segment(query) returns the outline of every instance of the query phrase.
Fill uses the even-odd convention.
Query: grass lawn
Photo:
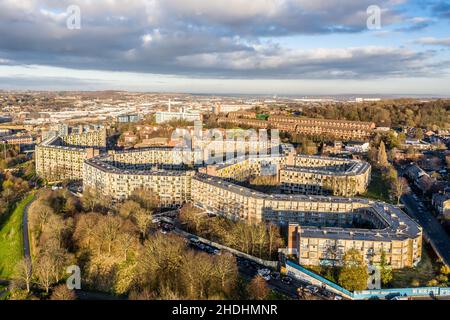
[[[437,265],[436,260],[433,256],[434,254],[431,247],[428,244],[424,243],[421,262],[414,268],[406,268],[398,270],[393,270],[393,279],[389,286],[390,287],[398,288],[411,287],[412,280],[416,280],[419,282],[419,286],[427,286],[427,282],[431,280],[438,274],[438,270],[439,266]]]
[[[386,202],[391,202],[389,198],[389,185],[384,181],[383,181],[381,172],[378,170],[374,170],[372,171],[371,180],[367,192],[361,196],[366,197],[371,199],[380,200]]]
[[[34,195],[30,194],[19,203],[15,209],[5,221],[3,225],[0,228],[0,278],[4,279],[8,279],[12,277],[16,264],[19,262],[23,255],[23,245],[22,222],[23,210],[26,205],[34,199]]]

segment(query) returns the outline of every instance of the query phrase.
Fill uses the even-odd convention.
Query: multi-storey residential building
[[[99,155],[99,149],[84,147],[71,148],[66,146],[63,139],[55,137],[36,147],[36,162],[37,172],[47,179],[83,179],[84,188],[97,188],[101,193],[119,200],[126,199],[136,189],[146,189],[158,196],[163,207],[176,207],[188,201],[207,211],[233,219],[240,219],[250,223],[268,222],[278,224],[288,229],[288,251],[297,256],[301,264],[318,265],[339,265],[345,252],[351,248],[357,248],[367,261],[377,263],[383,253],[394,268],[412,267],[421,259],[422,229],[397,207],[365,199],[348,198],[351,191],[362,192],[367,186],[370,174],[370,166],[362,161],[296,155],[292,150],[280,147],[281,153],[237,158],[223,164],[203,167],[203,156],[201,152],[175,148],[152,148],[122,151]],[[286,192],[306,192],[296,185],[317,185],[321,187],[307,189],[307,193],[324,193],[321,188],[330,186],[340,194],[345,194],[346,198],[317,195],[268,194],[246,188],[235,183],[257,175],[278,175]],[[335,179],[349,179],[355,179],[355,184],[351,186],[326,182]]]
[[[302,134],[316,136],[328,136],[336,139],[349,140],[353,139],[358,140],[363,140],[367,139],[372,135],[375,128],[375,124],[370,122],[365,122],[341,120],[319,119],[311,118],[280,116],[271,116],[268,121],[273,127],[281,130],[292,131]]]
[[[366,260],[375,262],[380,261],[382,250],[393,268],[411,267],[420,261],[421,255],[422,229],[404,213],[397,208],[393,206],[364,199],[355,199],[318,196],[288,195],[269,195],[236,185],[219,178],[198,174],[192,178],[192,201],[195,205],[208,211],[234,219],[241,219],[251,223],[265,221],[286,226],[295,222],[303,227],[289,227],[289,243],[288,248],[290,252],[297,255],[300,263],[311,265],[339,265],[347,249],[354,248],[360,250]],[[332,254],[336,248],[336,254]]]
[[[98,190],[103,194],[110,196],[116,199],[123,200],[130,196],[135,190],[144,189],[151,191],[158,196],[161,207],[168,207],[179,206],[191,199],[191,178],[195,172],[194,171],[172,170],[158,170],[139,164],[131,166],[118,162],[114,159],[114,155],[104,155],[93,159],[86,160],[84,164],[84,173],[83,182],[85,188],[93,188]],[[128,158],[138,155],[137,153],[129,153]],[[130,162],[140,163],[140,158]]]
[[[348,141],[349,140],[367,140],[372,135],[375,128],[375,124],[370,122],[366,122],[339,120],[319,119],[313,118],[293,117],[277,115],[270,116],[268,120],[251,119],[247,117],[238,117],[234,114],[230,117],[222,117],[217,120],[219,124],[229,123],[242,126],[248,126],[258,128],[269,128],[311,136],[319,136]]]
[[[158,124],[174,120],[182,120],[190,122],[199,121],[203,120],[202,119],[202,115],[200,113],[194,112],[184,112],[186,111],[178,112],[172,112],[168,111],[170,112],[157,112],[155,115],[155,119]]]
[[[245,126],[262,129],[267,129],[268,127],[268,122],[264,120],[253,119],[243,118],[236,118],[230,117],[232,118],[224,117],[220,117],[217,121],[218,124],[234,124],[240,126]]]
[[[236,158],[222,164],[212,165],[200,170],[204,173],[230,180],[239,181],[244,181],[253,176],[268,175],[276,175],[281,186],[281,190],[285,193],[298,194],[328,195],[343,196],[353,196],[357,194],[363,194],[367,189],[370,179],[371,166],[366,162],[358,160],[352,160],[336,158],[298,155],[291,154],[287,154],[247,157]]]
[[[45,140],[40,144],[35,147],[36,171],[40,177],[49,181],[58,181],[66,179],[79,180],[83,179],[83,164],[84,160],[97,156],[106,148],[106,129],[102,127],[98,130],[78,131],[78,133],[61,136],[53,136]]]
[[[83,164],[84,160],[94,157],[100,153],[98,149],[85,147],[85,148],[65,146],[60,137],[54,137],[44,141],[35,147],[36,172],[40,177],[49,181],[59,181],[67,179],[76,180],[81,180],[83,177]]]
[[[5,136],[0,138],[0,141],[3,143],[10,145],[23,145],[32,144],[33,142],[33,137],[30,135],[12,135],[10,136]]]
[[[87,147],[106,148],[106,128],[102,127],[96,130],[92,130],[88,128],[81,128],[79,132],[74,134],[74,133],[62,136],[61,138],[65,144],[70,146]]]
[[[283,192],[288,193],[317,194],[327,194],[337,196],[353,196],[358,194],[362,194],[367,190],[370,180],[371,166],[366,162],[358,160],[351,160],[336,158],[298,155],[294,157],[294,166],[289,165],[282,168],[279,174],[279,179]]]

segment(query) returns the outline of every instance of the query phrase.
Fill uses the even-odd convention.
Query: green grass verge
[[[20,202],[4,223],[0,228],[0,278],[5,279],[10,279],[13,275],[16,264],[23,258],[23,240],[22,223],[23,211],[26,205],[32,201],[34,197],[34,194],[29,195]]]
[[[389,190],[390,186],[383,180],[381,172],[378,170],[373,170],[371,177],[371,181],[368,187],[368,189],[366,193],[362,195],[364,197],[376,200],[378,200],[386,202],[391,202],[389,198]]]

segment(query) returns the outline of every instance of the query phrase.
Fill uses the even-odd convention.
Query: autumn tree
[[[378,149],[377,160],[378,165],[383,168],[388,166],[388,161],[385,144],[384,143],[382,140]]]
[[[145,209],[149,211],[153,211],[160,206],[160,200],[159,196],[152,191],[153,190],[142,188],[133,191],[129,198],[129,199],[134,201],[138,203]]]
[[[363,290],[367,288],[368,275],[367,270],[367,266],[364,262],[363,257],[358,250],[354,249],[349,249],[345,254],[343,260],[343,266],[340,271],[338,279],[338,283],[347,289],[352,291],[359,290]]]
[[[263,300],[267,299],[269,293],[269,289],[266,282],[261,276],[257,275],[251,281],[247,287],[248,294],[250,299],[255,300]]]
[[[66,300],[76,300],[76,296],[73,290],[71,290],[64,284],[60,284],[62,285],[59,285],[54,288],[50,297],[50,300],[57,300],[61,301]]]

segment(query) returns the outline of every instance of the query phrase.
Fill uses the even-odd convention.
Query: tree
[[[19,279],[24,283],[26,288],[26,292],[29,293],[33,276],[32,265],[31,259],[27,257],[20,260],[20,261],[17,265],[16,270],[16,274]]]
[[[250,299],[257,300],[263,300],[267,299],[269,292],[266,282],[261,276],[257,275],[251,281],[247,287],[248,294]]]
[[[450,275],[450,267],[445,265],[443,265],[440,269],[440,273],[443,275]]]
[[[44,289],[46,293],[49,293],[50,288],[53,283],[53,276],[52,272],[53,264],[52,257],[47,254],[44,254],[39,257],[38,258],[35,265],[35,273],[36,281],[42,289]]]
[[[343,260],[343,266],[339,273],[338,281],[340,285],[351,291],[359,290],[363,290],[367,288],[368,275],[367,271],[367,267],[363,260],[363,256],[355,249],[349,249],[345,254]]]
[[[123,202],[119,208],[119,214],[122,218],[126,219],[130,217],[135,212],[141,209],[141,205],[137,202],[132,200],[125,200],[127,201]]]
[[[377,160],[378,165],[381,167],[387,167],[388,165],[388,161],[387,156],[386,149],[385,145],[383,141],[381,141],[378,151]]]
[[[401,197],[405,194],[407,187],[407,183],[405,178],[397,176],[397,178],[393,180],[392,190],[397,199],[397,206],[400,202]]]
[[[232,294],[232,291],[236,284],[238,276],[238,271],[236,263],[236,260],[233,255],[229,254],[224,254],[219,256],[215,256],[213,259],[214,264],[213,275],[219,280],[217,281],[220,285],[221,291],[229,296]]]
[[[382,284],[386,285],[387,284],[391,282],[393,278],[392,272],[392,268],[391,267],[387,261],[386,255],[384,250],[383,249],[381,253],[380,264],[380,272]]]
[[[145,239],[147,235],[147,233],[152,223],[153,218],[151,212],[148,211],[143,208],[139,208],[138,210],[134,212],[132,216],[133,220],[140,232],[143,239]]]
[[[415,138],[419,140],[422,140],[424,138],[424,134],[422,129],[418,128],[417,129],[415,133]]]
[[[151,211],[160,206],[160,201],[159,196],[155,194],[152,190],[148,189],[141,188],[133,191],[129,198],[129,199],[139,203],[144,209]]]
[[[61,301],[64,300],[76,300],[76,296],[73,290],[70,290],[65,284],[61,284],[54,288],[50,298],[50,300],[57,300]]]

